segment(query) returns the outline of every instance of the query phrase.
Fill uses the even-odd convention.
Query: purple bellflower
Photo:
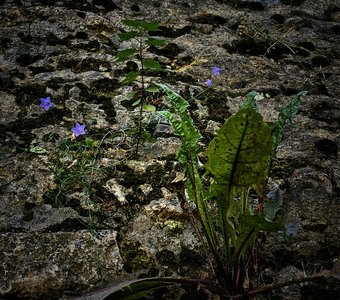
[[[205,82],[208,87],[211,87],[213,84],[212,80],[210,79],[209,79]]]
[[[213,75],[217,76],[220,75],[221,69],[215,66],[212,68]]]
[[[53,106],[55,105],[51,102],[50,97],[46,97],[48,98],[40,98],[41,103],[40,106],[41,107],[45,109],[45,111],[47,111]]]
[[[72,128],[72,131],[76,138],[77,137],[80,135],[84,135],[85,133],[85,125],[82,125],[77,122],[76,123],[75,127]]]

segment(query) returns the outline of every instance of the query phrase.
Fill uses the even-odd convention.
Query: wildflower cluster
[[[216,66],[215,65],[212,69],[213,76],[219,76],[221,71],[222,70],[218,67]],[[213,84],[213,80],[211,79],[209,79],[205,82],[208,87],[211,87]]]
[[[75,127],[72,128],[72,137],[75,138],[79,136],[80,135],[84,135],[85,133],[85,125],[82,125],[77,122],[76,121]],[[55,106],[53,102],[52,104],[50,97],[46,97],[48,98],[40,98],[41,103],[40,106],[41,107],[46,111],[47,111],[53,106]]]

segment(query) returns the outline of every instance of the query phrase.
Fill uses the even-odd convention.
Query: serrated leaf
[[[157,86],[166,93],[168,99],[171,103],[173,106],[175,111],[180,115],[187,116],[187,108],[189,107],[189,103],[182,97],[177,93],[172,90],[165,85],[163,84],[157,84],[159,83],[155,84]]]
[[[139,73],[135,71],[130,71],[132,72],[129,72],[121,82],[123,84],[128,84],[132,82],[138,77]]]
[[[146,111],[155,112],[156,111],[156,107],[152,105],[143,105],[143,110]]]
[[[195,127],[192,119],[188,113],[187,108],[189,107],[189,103],[183,98],[165,85],[161,84],[155,84],[165,92],[174,109],[176,114],[166,111],[160,112],[160,114],[167,118],[170,122],[175,131],[180,137],[182,142],[181,146],[176,155],[178,160],[185,170],[187,177],[186,184],[189,198],[193,200],[197,206],[204,229],[211,248],[214,253],[217,253],[218,245],[215,226],[212,216],[209,210],[205,195],[205,190],[198,171],[198,161],[197,156],[200,151],[200,147],[198,143],[202,136],[197,128]]]
[[[272,156],[274,157],[276,154],[276,150],[278,145],[279,145],[283,138],[283,134],[284,128],[286,124],[292,124],[292,117],[296,115],[300,108],[301,104],[301,98],[302,96],[306,96],[307,92],[306,91],[302,91],[293,97],[293,99],[282,109],[281,110],[278,117],[278,121],[275,123],[274,128],[272,135]]]
[[[125,61],[129,59],[138,52],[137,50],[132,48],[127,48],[129,49],[119,49],[117,55],[116,53],[115,59],[118,63],[119,62]]]
[[[126,25],[131,27],[138,28],[142,28],[147,31],[160,31],[159,26],[159,24],[154,22],[149,22],[137,20],[125,20],[121,21]]]
[[[153,38],[148,38],[146,42],[147,45],[152,46],[164,46],[168,44],[168,42],[167,41],[163,39]]]
[[[137,31],[130,31],[128,32],[122,33],[118,33],[118,37],[120,41],[126,41],[136,37],[140,37],[141,35],[141,33]]]
[[[164,69],[160,64],[159,62],[153,59],[143,59],[143,61],[144,67],[150,69],[158,71],[164,71]]]

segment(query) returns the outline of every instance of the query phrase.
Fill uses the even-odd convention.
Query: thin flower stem
[[[139,125],[138,134],[135,151],[135,155],[138,155],[139,148],[141,140],[142,130],[142,129],[143,107],[145,102],[145,83],[144,72],[143,53],[143,43],[142,39],[139,39],[139,53],[141,65],[141,73],[140,71],[141,78],[141,82],[142,86],[141,91],[141,98],[139,114]]]

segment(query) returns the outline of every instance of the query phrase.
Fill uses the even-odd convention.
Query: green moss
[[[165,220],[163,224],[164,228],[169,236],[177,236],[183,234],[183,227],[184,227],[182,223],[178,221],[172,220]]]

